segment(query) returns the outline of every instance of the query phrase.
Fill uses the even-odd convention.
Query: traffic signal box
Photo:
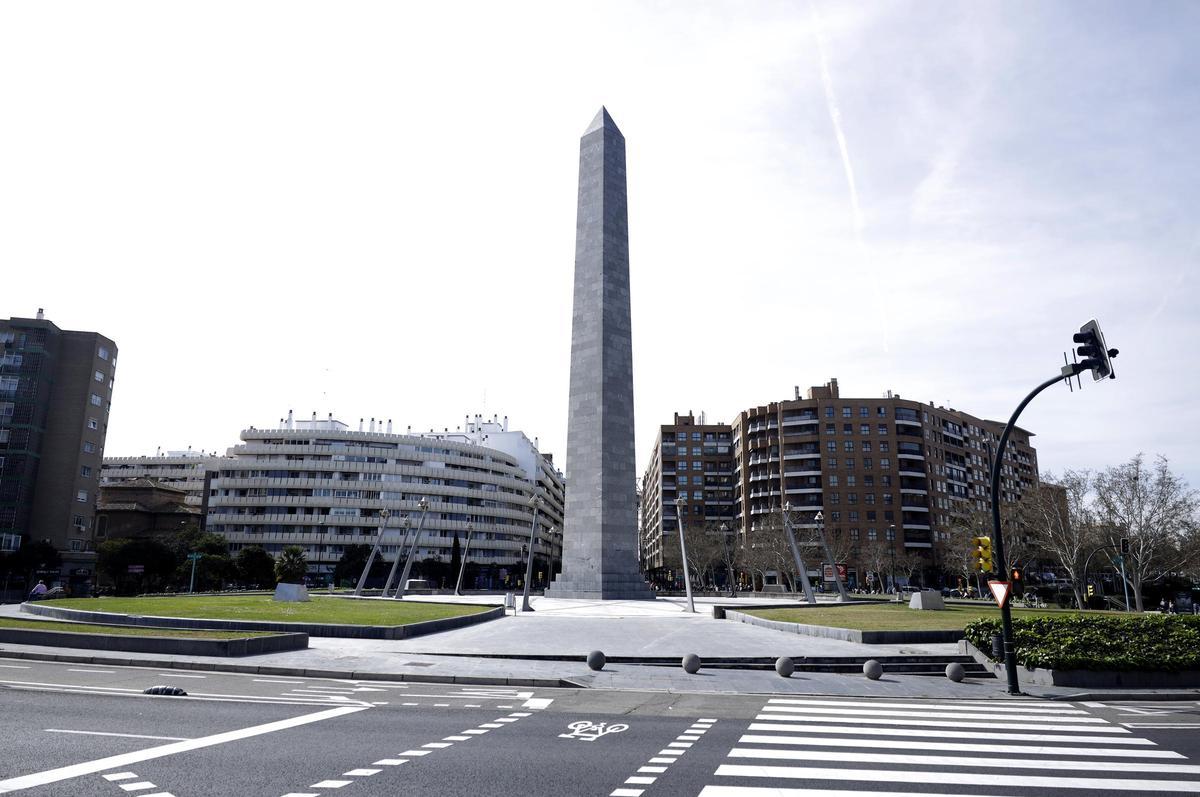
[[[992,542],[990,537],[984,536],[974,538],[975,550],[973,554],[975,570],[980,573],[987,572],[991,572],[993,568],[992,549]]]

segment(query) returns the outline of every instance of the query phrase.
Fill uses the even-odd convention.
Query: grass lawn
[[[821,607],[810,609],[751,609],[746,612],[770,620],[862,630],[962,630],[968,622],[981,618],[1000,617],[999,609],[994,605],[964,606],[947,604],[945,611],[908,609],[907,603],[900,604],[888,602],[877,605],[860,605],[841,607]],[[1087,614],[1092,615],[1115,614],[1110,612],[1051,609],[1034,609],[1012,608],[1013,618]]]
[[[112,635],[182,638],[231,639],[272,635],[273,632],[170,629],[157,629],[137,627],[100,625],[19,619],[15,618],[0,618],[0,629],[12,628],[16,629]]]
[[[319,623],[394,626],[479,613],[488,610],[487,606],[470,606],[404,601],[350,600],[315,596],[310,602],[275,602],[270,595],[251,595],[65,599],[42,601],[41,605],[70,609],[162,617]]]

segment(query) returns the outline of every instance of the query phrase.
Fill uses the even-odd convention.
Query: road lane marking
[[[1132,733],[1128,729],[1114,725],[1096,726],[1064,725],[1043,725],[1020,722],[985,722],[943,721],[902,718],[889,718],[854,716],[832,716],[817,715],[811,716],[775,713],[771,714],[758,714],[755,719],[776,722],[829,722],[850,723],[866,725],[893,725],[944,728],[964,728],[994,730],[1048,730],[1085,733]]]
[[[667,771],[667,767],[663,766],[643,766],[636,770],[640,773],[664,773]]]
[[[1006,754],[1085,756],[1107,756],[1141,758],[1167,758],[1182,759],[1187,757],[1173,751],[1160,749],[1145,750],[1095,747],[1075,747],[917,741],[903,741],[890,738],[880,739],[861,739],[827,738],[816,736],[799,736],[757,735],[747,734],[739,738],[739,744],[814,746],[835,747],[934,750],[953,752],[973,752],[997,754]]]
[[[645,789],[632,789],[628,786],[645,786],[655,784],[659,777],[666,772],[670,765],[678,761],[679,756],[683,755],[686,750],[694,745],[694,741],[676,741],[669,743],[668,748],[662,750],[637,770],[638,774],[628,777],[623,786],[615,789],[609,793],[609,797],[639,797]],[[709,728],[697,728],[696,722],[684,733],[675,738],[680,739],[699,739]],[[716,720],[702,720],[708,724]]]
[[[199,738],[169,744],[103,758],[7,779],[0,781],[0,794],[43,785],[168,756],[271,733],[367,710],[370,706],[344,706],[287,719]]]
[[[1064,734],[1008,733],[956,730],[936,730],[920,728],[864,727],[833,725],[794,725],[756,722],[749,725],[749,731],[773,731],[800,734],[806,733],[925,738],[980,739],[1044,742],[1065,742],[1155,746],[1154,741],[1137,737],[1070,735]]]
[[[83,669],[77,669],[69,668],[67,672],[98,674],[114,674],[115,671],[109,670]]]
[[[643,794],[644,790],[640,789],[618,788],[610,793],[610,797],[639,797]]]
[[[204,675],[187,674],[177,673],[163,673],[161,672],[156,674],[161,677],[176,678],[204,679],[208,677]]]
[[[779,778],[814,780],[860,781],[902,783],[927,783],[950,784],[957,787],[968,785],[995,785],[996,773],[864,769],[858,768],[844,769],[805,767],[755,766],[722,764],[716,771],[717,776]],[[1200,792],[1200,781],[1084,778],[1038,776],[1022,774],[1019,782],[1023,789],[1042,788],[1067,788],[1080,789],[1179,792]]]
[[[257,679],[253,679],[254,683],[284,684],[301,684],[305,683],[304,681],[294,680]]]
[[[523,703],[522,708],[525,708],[539,710],[547,708],[553,701],[553,699],[543,698],[532,698]]]
[[[43,732],[88,735],[142,739],[172,741],[187,741],[193,737],[177,737],[133,734],[80,730],[47,728]]]
[[[124,772],[120,773],[106,774],[101,777],[111,782],[123,780],[134,779],[138,777],[134,772]]]
[[[999,713],[962,713],[939,711],[877,710],[867,709],[846,709],[800,706],[780,706],[772,704],[764,707],[763,711],[792,716],[815,715],[861,716],[882,717],[913,717],[927,719],[941,719],[956,720],[965,719],[984,720],[1019,721],[1024,723],[1045,722],[1058,722],[1108,724],[1107,720],[1095,717],[1073,716],[1069,717],[1030,715],[1014,715]]]
[[[961,791],[953,794],[941,793],[879,791],[863,792],[859,790],[848,791],[824,789],[800,789],[786,788],[706,785],[698,797],[862,797],[866,796],[871,797],[960,797]],[[972,795],[972,797],[997,797],[994,795]]]
[[[378,766],[395,766],[407,763],[407,759],[391,758],[386,758],[373,762],[373,765]]]
[[[341,788],[355,781],[349,780],[334,780],[325,780],[314,784],[309,788],[328,789],[332,789]]]
[[[969,766],[978,768],[1075,770],[1093,772],[1102,767],[1105,772],[1200,774],[1200,765],[1104,761],[1071,761],[973,758],[969,760]],[[816,750],[767,750],[744,748],[734,748],[729,754],[729,758],[748,758],[843,762],[860,762],[865,759],[861,752],[848,752]],[[964,757],[957,756],[871,753],[870,763],[941,767],[964,766]]]
[[[23,665],[14,665],[0,664],[0,668],[17,669],[31,669],[31,666]]]
[[[1087,711],[1071,708],[1050,708],[966,705],[955,703],[922,703],[846,701],[782,698],[773,698],[768,700],[768,705],[819,706],[834,707],[900,709],[914,709],[944,711],[950,710],[961,711],[976,711],[985,709],[992,712],[1027,714],[1087,715]]]
[[[361,768],[348,771],[342,774],[345,777],[358,777],[371,776],[383,770],[378,769]]]
[[[433,750],[414,750],[410,749],[403,752],[398,755],[408,757],[415,757],[428,755]]]
[[[154,783],[147,781],[124,784],[118,784],[120,788],[128,792],[144,791],[147,790],[157,788]]]

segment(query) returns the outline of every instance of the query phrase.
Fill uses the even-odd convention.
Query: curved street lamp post
[[[386,597],[393,584],[400,560],[408,544],[408,535],[411,524],[410,518],[406,515],[402,517],[402,525],[404,532],[400,543],[397,547],[395,556],[382,592],[381,596]]]
[[[522,611],[533,611],[530,602],[530,595],[532,575],[532,569],[536,538],[539,511],[544,502],[540,496],[535,495],[530,498],[529,505],[533,510],[533,518],[529,540],[522,603]]]
[[[474,523],[468,522],[466,529],[467,533],[466,541],[461,555],[462,559],[454,593],[457,597],[462,595],[462,585],[474,527]]]
[[[360,596],[371,568],[379,551],[382,540],[390,512],[386,509],[382,509],[380,512],[381,523],[380,521],[379,529],[367,562],[358,581],[353,595]]]
[[[682,511],[685,504],[683,498],[676,498],[675,503],[676,507],[677,523],[680,541],[681,551],[681,557],[684,571],[686,594],[689,612],[695,613],[695,610],[686,547],[686,543],[683,530],[682,519]]]
[[[788,541],[801,582],[806,599],[810,604],[816,604],[817,602],[808,577],[806,565],[803,561],[796,542],[791,521],[791,503],[787,502],[784,506],[783,518]]]
[[[844,585],[841,580],[836,561],[834,557],[826,536],[823,521],[823,513],[818,511],[814,518],[818,526],[818,532],[825,554],[831,565],[835,582],[838,592],[838,602],[847,602],[849,598]]]
[[[399,600],[403,598],[411,570],[412,563],[429,506],[428,500],[422,496],[418,503],[421,514],[413,540],[407,554],[404,568],[399,582],[396,587],[394,599]]]

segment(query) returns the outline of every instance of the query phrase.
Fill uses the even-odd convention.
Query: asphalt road
[[[308,679],[0,660],[0,794],[158,797],[347,795],[483,795],[639,797],[809,797],[965,795],[1168,795],[1200,793],[1200,702],[1062,703],[1022,700],[954,701],[532,689]],[[181,686],[188,697],[145,696],[141,690],[161,683]]]

